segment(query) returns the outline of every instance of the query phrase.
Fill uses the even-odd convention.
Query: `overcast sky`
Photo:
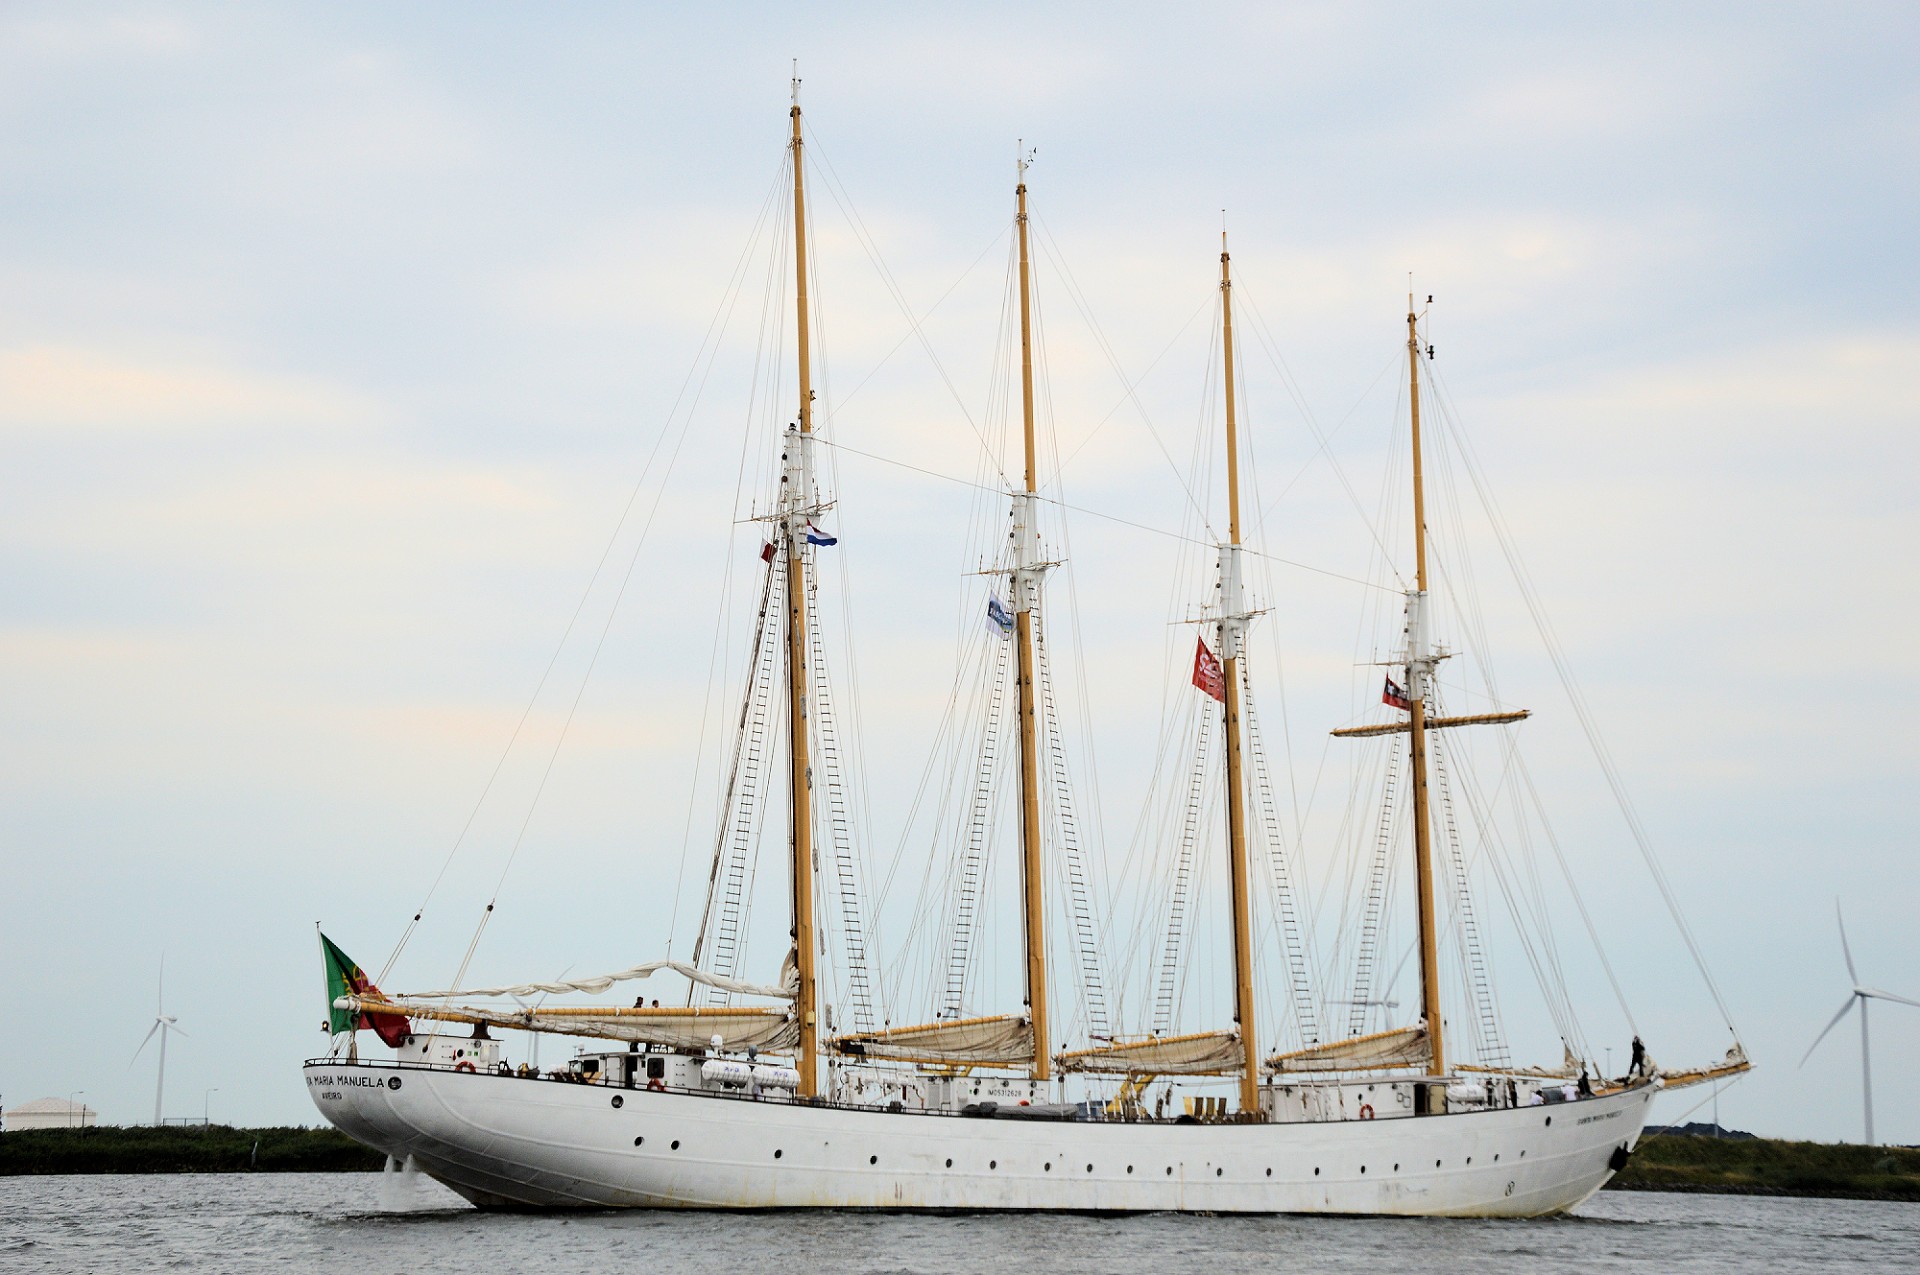
[[[1776,1136],[1859,1137],[1858,1035],[1850,1029],[1795,1066],[1848,989],[1832,912],[1840,897],[1863,981],[1920,996],[1913,650],[1920,364],[1914,210],[1920,203],[1920,18],[1909,5],[1317,5],[744,7],[720,19],[640,6],[13,4],[0,13],[0,843],[6,869],[0,942],[0,1103],[82,1091],[110,1122],[151,1118],[151,1056],[130,1069],[166,954],[167,1008],[190,1034],[170,1051],[168,1113],[251,1123],[312,1121],[297,1065],[323,1043],[314,920],[364,964],[379,966],[448,856],[666,426],[695,423],[474,970],[507,979],[616,968],[665,946],[688,827],[698,860],[711,801],[690,802],[719,579],[751,544],[731,525],[757,318],[746,312],[690,417],[678,396],[782,163],[790,59],[798,57],[821,177],[815,197],[831,426],[849,447],[973,477],[996,338],[1016,140],[1038,147],[1034,185],[1055,419],[1072,500],[1155,527],[1180,527],[1185,496],[1069,296],[1076,286],[1173,455],[1193,451],[1223,208],[1240,277],[1321,429],[1369,508],[1384,478],[1408,276],[1427,295],[1439,370],[1759,1070],[1722,1099],[1724,1121]],[[837,509],[861,650],[869,785],[895,795],[917,782],[951,666],[969,496],[897,467],[842,456]],[[1660,1060],[1707,1062],[1727,1043],[1518,607],[1488,588],[1487,620],[1518,671],[1502,689],[1537,711],[1535,758]],[[1084,661],[1111,864],[1125,850],[1160,711],[1172,552],[1152,536],[1090,518],[1072,524]],[[599,592],[395,981],[431,987],[450,975],[508,855],[604,614]],[[1367,575],[1374,543],[1265,356],[1248,354],[1249,413],[1271,505],[1266,548],[1336,574]],[[1301,689],[1289,728],[1316,739],[1353,709],[1352,632],[1367,599],[1334,577],[1275,570],[1266,602]],[[1875,1009],[1880,1137],[1920,1142],[1920,1010]],[[869,260],[866,236],[917,313],[947,376],[936,373]],[[1596,1045],[1626,1043],[1605,987],[1582,975]],[[882,796],[872,816],[889,855],[904,811]]]

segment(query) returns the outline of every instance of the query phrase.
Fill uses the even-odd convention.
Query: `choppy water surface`
[[[1861,1202],[1607,1192],[1566,1218],[1533,1222],[1492,1222],[1142,1216],[1138,1217],[608,1213],[571,1216],[483,1215],[435,1184],[363,1174],[0,1178],[0,1272],[347,1270],[355,1275],[419,1275],[642,1269],[736,1274],[767,1269],[856,1273],[1072,1272],[1297,1271],[1408,1275],[1412,1272],[1690,1272],[1920,1270],[1920,1205]]]

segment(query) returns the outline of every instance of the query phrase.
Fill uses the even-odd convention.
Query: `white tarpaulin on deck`
[[[1244,1066],[1244,1052],[1238,1032],[1226,1030],[1147,1039],[1078,1051],[1064,1052],[1055,1056],[1056,1064],[1065,1072],[1119,1074],[1198,1075],[1237,1072]]]

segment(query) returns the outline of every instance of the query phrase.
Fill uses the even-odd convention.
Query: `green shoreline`
[[[333,1129],[297,1127],[250,1129],[216,1126],[191,1128],[109,1127],[23,1131],[0,1133],[0,1176],[35,1174],[287,1172],[379,1171],[385,1158]],[[1920,1201],[1920,1149],[1659,1134],[1644,1138],[1626,1168],[1609,1183],[1609,1189],[1909,1201]]]

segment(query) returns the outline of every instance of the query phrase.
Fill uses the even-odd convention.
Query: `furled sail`
[[[782,973],[782,986],[778,988],[755,984],[711,973],[682,962],[665,960],[643,963],[615,973],[571,979],[488,988],[407,993],[415,999],[458,999],[508,996],[523,997],[545,994],[564,995],[572,992],[600,995],[619,982],[646,978],[663,969],[677,973],[698,984],[741,994],[792,1000],[797,986],[797,972],[790,959]]]
[[[849,1056],[936,1064],[991,1065],[1031,1064],[1034,1056],[1034,1035],[1031,1020],[1023,1014],[951,1020],[839,1036],[829,1041],[832,1051]]]
[[[1265,1069],[1274,1074],[1376,1070],[1427,1066],[1431,1057],[1427,1032],[1422,1025],[1348,1038],[1271,1056],[1266,1060]]]
[[[695,1050],[710,1048],[717,1037],[723,1050],[743,1050],[749,1047],[774,1051],[790,1049],[798,1040],[798,1023],[790,1010],[782,1008],[726,1007],[633,1008],[608,1006],[516,1008],[511,1010],[431,1003],[417,998],[379,998],[344,996],[335,1001],[336,1008],[373,1013],[404,1013],[412,1019],[471,1024],[645,1043],[674,1049]]]
[[[1742,1045],[1736,1043],[1727,1053],[1720,1063],[1711,1066],[1672,1071],[1656,1070],[1660,1081],[1668,1088],[1679,1088],[1708,1082],[1740,1074],[1752,1068]]]
[[[1142,1039],[1058,1054],[1054,1060],[1063,1072],[1148,1075],[1208,1075],[1238,1073],[1244,1064],[1244,1052],[1238,1031],[1224,1030]]]

